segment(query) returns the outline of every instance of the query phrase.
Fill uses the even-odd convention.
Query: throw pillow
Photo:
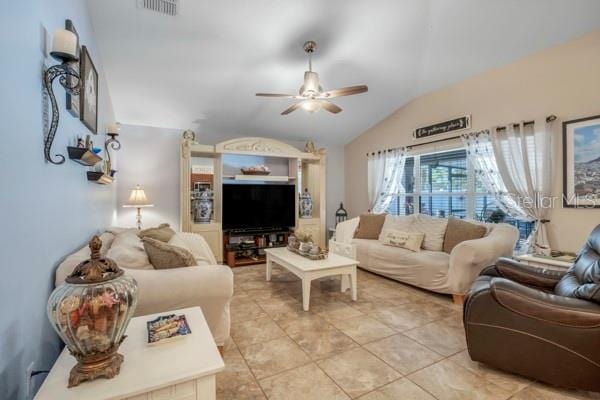
[[[216,264],[216,262],[211,262],[212,260],[206,255],[199,254],[192,248],[186,243],[180,235],[176,233],[171,239],[168,243],[170,245],[179,247],[189,251],[194,257],[196,261],[196,265],[205,265]],[[210,251],[210,249],[207,250]]]
[[[153,265],[155,269],[166,269],[192,266],[196,265],[196,260],[191,252],[181,247],[170,245],[159,240],[158,240],[147,237],[143,239],[143,244],[151,264]]]
[[[384,223],[386,215],[384,214],[373,214],[370,213],[366,214],[362,214],[360,217],[358,226],[355,231],[354,238],[363,239],[367,239],[378,240],[380,234]]]
[[[167,243],[175,234],[174,230],[170,228],[169,224],[165,223],[153,228],[149,228],[144,230],[139,231],[138,236],[143,239],[148,237],[154,239]]]
[[[443,251],[444,238],[446,231],[448,220],[444,218],[431,217],[431,216],[424,214],[417,214],[411,227],[411,231],[424,233],[425,236],[422,247],[426,250],[437,251]]]
[[[111,246],[106,253],[106,257],[114,260],[120,268],[141,269],[152,269],[152,267],[140,238],[137,236],[137,232],[133,230],[127,230],[115,236]]]
[[[417,232],[408,232],[397,230],[389,229],[391,230],[383,230],[381,235],[384,239],[380,241],[385,245],[404,248],[410,250],[414,252],[420,251],[421,246],[425,236],[423,233]]]
[[[415,218],[415,215],[397,216],[387,214],[385,218],[385,221],[382,228],[381,233],[379,237],[379,241],[383,240],[382,236],[385,231],[390,230],[394,230],[408,232],[412,232],[412,225]]]
[[[443,251],[449,254],[455,246],[464,241],[469,240],[480,239],[486,235],[487,229],[485,226],[469,222],[456,218],[449,218],[443,245]]]

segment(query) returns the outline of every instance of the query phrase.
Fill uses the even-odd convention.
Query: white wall
[[[367,152],[399,146],[413,144],[412,131],[417,127],[467,114],[472,114],[473,131],[524,120],[543,120],[547,115],[554,114],[562,121],[600,114],[600,31],[595,31],[576,40],[544,50],[511,64],[491,70],[445,88],[415,99],[345,146],[346,186],[346,197],[350,213],[355,215],[368,210],[367,188]],[[554,249],[575,251],[580,248],[591,231],[600,221],[600,210],[566,209],[560,207],[553,210],[549,227],[551,245]],[[554,165],[554,195],[561,196],[562,191],[562,135],[559,120],[553,132],[557,156]],[[436,145],[419,147],[420,151],[435,151]]]
[[[5,228],[0,230],[1,258],[0,302],[2,311],[0,321],[0,399],[25,399],[25,371],[32,361],[36,370],[46,370],[51,367],[62,345],[49,324],[46,314],[46,303],[54,284],[54,269],[64,256],[88,242],[92,234],[96,233],[112,223],[116,191],[114,185],[102,186],[87,182],[85,168],[68,160],[62,165],[53,165],[45,162],[43,154],[42,103],[42,64],[52,65],[57,63],[42,53],[45,43],[43,32],[47,31],[50,37],[56,28],[64,27],[65,17],[73,20],[82,42],[88,47],[99,73],[99,125],[102,130],[107,120],[114,120],[100,55],[97,51],[85,1],[80,0],[20,1],[3,2],[0,17],[0,51],[2,58],[0,65],[0,114],[2,143],[0,147],[0,218]],[[84,135],[90,132],[65,110],[65,92],[57,81],[54,86],[60,109],[60,123],[52,153],[66,154],[66,146],[77,134]],[[96,144],[104,143],[104,134],[93,137]],[[34,379],[34,388],[42,381],[43,374]]]
[[[119,154],[118,166],[117,203],[117,224],[124,226],[133,226],[135,222],[135,209],[120,207],[126,202],[130,190],[138,183],[144,188],[150,200],[154,203],[155,207],[142,209],[143,225],[147,227],[166,222],[179,229],[179,166],[181,130],[128,125],[122,125],[120,135],[122,149]],[[327,213],[328,227],[335,224],[335,212],[343,200],[344,186],[344,152],[341,146],[328,146],[327,151]],[[197,133],[197,140],[203,144],[214,144],[237,137],[236,135],[212,135],[208,136]],[[297,142],[287,142],[303,150],[304,143]]]
[[[136,218],[136,209],[122,207],[127,201],[131,190],[138,184],[142,186],[149,200],[153,203],[155,207],[142,209],[142,222],[144,227],[154,226],[166,222],[175,228],[179,228],[179,182],[180,154],[179,145],[182,131],[173,129],[145,127],[127,125],[121,125],[120,138],[122,147],[119,153],[117,179],[117,225],[122,226],[135,226]]]

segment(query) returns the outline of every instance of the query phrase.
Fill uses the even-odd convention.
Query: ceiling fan
[[[365,85],[352,86],[343,88],[324,91],[320,84],[318,74],[312,71],[312,54],[316,49],[316,43],[313,41],[307,41],[303,46],[304,51],[308,54],[309,60],[309,70],[304,73],[304,83],[299,90],[299,95],[282,94],[274,93],[256,93],[256,96],[267,97],[273,97],[297,99],[301,101],[292,105],[283,111],[280,115],[287,115],[301,107],[311,113],[317,112],[318,110],[323,109],[337,115],[342,109],[328,100],[337,97],[353,95],[363,93],[368,91],[368,87]]]

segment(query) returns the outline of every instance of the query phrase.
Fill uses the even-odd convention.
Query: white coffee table
[[[194,307],[133,318],[126,331],[127,336],[118,351],[125,357],[119,374],[112,379],[100,379],[81,383],[78,387],[67,388],[69,373],[76,362],[65,347],[61,354],[35,397],[36,400],[114,400],[118,399],[137,400],[216,400],[216,374],[224,369],[224,364],[200,308]],[[192,333],[188,336],[165,343],[148,346],[146,322],[159,316],[168,314],[185,314]]]
[[[271,281],[272,267],[273,263],[279,265],[293,273],[302,280],[302,287],[303,307],[304,311],[309,311],[311,281],[322,277],[338,275],[342,275],[341,290],[343,293],[350,287],[352,300],[357,301],[357,273],[356,269],[359,261],[333,253],[329,253],[327,258],[323,260],[312,260],[294,253],[283,247],[282,248],[266,249],[265,252],[267,256],[266,267],[266,280]]]

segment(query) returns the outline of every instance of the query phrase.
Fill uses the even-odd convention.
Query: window
[[[439,217],[446,217],[469,218],[487,222],[505,222],[514,225],[519,229],[522,239],[527,239],[533,227],[533,222],[515,220],[508,216],[496,205],[494,197],[488,193],[480,180],[476,176],[471,165],[467,161],[466,151],[461,149],[449,151],[418,155],[407,158],[403,175],[401,179],[404,191],[396,196],[388,208],[387,212],[394,215],[408,215],[417,212]]]

